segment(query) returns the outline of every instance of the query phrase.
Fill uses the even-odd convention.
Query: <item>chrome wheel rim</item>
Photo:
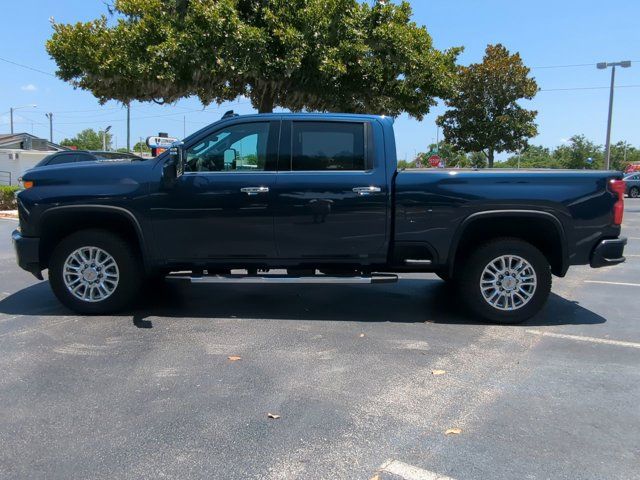
[[[485,301],[494,308],[504,311],[514,311],[520,309],[530,302],[534,295],[537,287],[537,278],[533,266],[524,258],[514,255],[504,255],[491,260],[484,269],[480,278],[480,288]]]
[[[63,269],[63,279],[66,287],[73,296],[84,302],[100,302],[110,297],[116,289],[119,281],[119,270],[115,259],[103,249],[92,246],[85,246],[73,251],[66,259]]]

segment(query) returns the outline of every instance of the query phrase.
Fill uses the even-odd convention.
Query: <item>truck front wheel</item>
[[[521,323],[533,316],[541,310],[549,296],[552,282],[550,266],[544,255],[533,245],[518,239],[503,238],[495,240],[483,245],[473,252],[462,267],[460,282],[460,292],[471,311],[485,319],[496,323],[509,324]]]
[[[142,273],[140,262],[132,248],[126,240],[108,231],[102,230],[83,230],[75,233],[67,237],[56,246],[49,263],[49,279],[53,292],[62,303],[76,312],[83,314],[103,314],[115,312],[128,306],[139,291]]]

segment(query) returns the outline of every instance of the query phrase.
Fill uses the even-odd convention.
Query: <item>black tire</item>
[[[640,189],[637,187],[631,187],[629,191],[629,197],[632,198],[639,198],[640,196]]]
[[[108,231],[96,229],[78,231],[65,238],[57,245],[52,254],[49,264],[49,280],[53,291],[58,299],[66,306],[76,312],[82,314],[97,315],[117,312],[129,306],[140,290],[143,271],[140,260],[131,245],[124,239]],[[112,293],[103,300],[90,302],[81,300],[75,296],[65,284],[63,276],[64,265],[70,254],[82,247],[98,247],[112,256],[117,266],[119,278],[116,286]]]
[[[485,244],[476,249],[466,260],[461,268],[460,277],[459,293],[472,313],[488,321],[501,324],[513,324],[522,323],[536,314],[542,309],[546,302],[550,293],[552,283],[550,265],[545,256],[534,246],[524,241],[513,238],[500,238]],[[536,279],[536,287],[527,303],[510,310],[504,309],[492,305],[484,298],[480,284],[481,277],[486,267],[495,259],[504,255],[512,255],[520,257],[528,262],[535,273]]]

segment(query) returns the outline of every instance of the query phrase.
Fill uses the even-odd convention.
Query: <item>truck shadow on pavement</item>
[[[192,285],[168,282],[157,290],[146,293],[132,310],[115,315],[116,319],[129,317],[137,328],[152,328],[154,321],[162,322],[166,319],[215,318],[246,320],[254,319],[335,321],[458,324],[483,325],[482,321],[473,317],[462,308],[459,295],[437,279],[403,279],[398,284],[365,286],[331,285],[302,286],[290,285],[251,286],[223,285]],[[41,282],[14,293],[0,301],[0,315],[26,315],[39,317],[73,315],[71,311],[62,306],[53,295],[47,282]],[[542,312],[526,322],[523,326],[536,326],[600,324],[607,321],[604,317],[558,295],[552,294],[547,305]]]

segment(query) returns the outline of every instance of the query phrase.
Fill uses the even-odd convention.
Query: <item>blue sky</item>
[[[458,0],[438,1],[412,0],[415,22],[427,26],[437,48],[464,46],[465,50],[459,61],[464,64],[480,61],[487,44],[500,42],[512,51],[519,51],[543,90],[526,107],[538,110],[539,135],[532,143],[553,147],[564,142],[572,135],[581,133],[600,144],[604,143],[608,102],[609,72],[596,70],[595,62],[627,60],[638,61],[630,69],[618,70],[613,129],[613,141],[626,140],[640,147],[640,2],[626,0],[592,1],[565,0],[528,2],[500,0]],[[111,124],[119,147],[126,142],[126,113],[114,102],[101,107],[90,93],[78,90],[51,76],[22,68],[0,61],[0,132],[9,132],[8,113],[10,107],[37,104],[37,108],[23,108],[15,113],[16,130],[48,137],[47,111],[54,113],[54,142],[72,136],[83,128],[102,128]],[[3,2],[3,27],[0,31],[0,57],[51,73],[56,70],[44,48],[44,43],[51,34],[50,16],[61,22],[86,21],[106,12],[103,0],[23,0]],[[132,107],[132,140],[165,131],[173,136],[182,137],[184,119],[187,134],[218,119],[225,110],[232,108],[239,113],[249,113],[253,111],[245,99],[218,107],[214,105],[203,111],[197,99],[187,99],[170,106],[134,103]],[[424,151],[436,136],[435,118],[444,110],[440,104],[421,123],[403,116],[396,121],[399,158],[412,157],[416,151]],[[556,68],[552,66],[587,65]]]

